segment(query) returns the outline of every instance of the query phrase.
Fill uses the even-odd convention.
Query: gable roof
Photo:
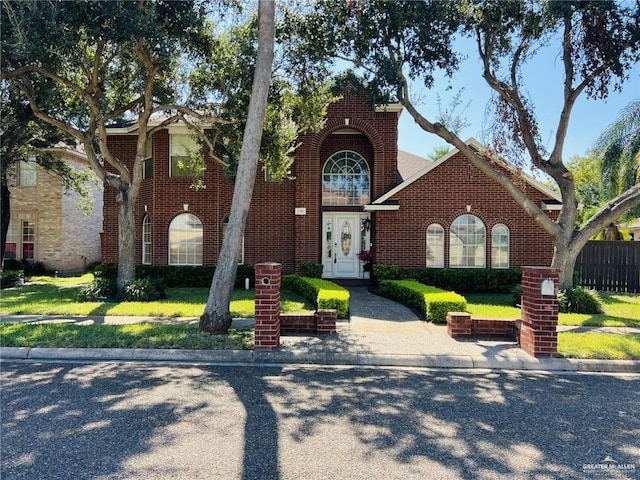
[[[435,161],[430,162],[417,171],[412,175],[394,188],[374,201],[369,206],[365,206],[365,210],[375,210],[377,206],[381,206],[384,204],[389,204],[389,200],[395,195],[437,167],[445,162],[459,152],[459,149],[455,148]],[[548,196],[553,202],[549,203],[557,205],[562,203],[562,197],[545,185],[524,172],[518,174],[529,184],[534,188]],[[470,138],[464,142],[478,151],[485,150],[487,148],[474,138]],[[502,166],[508,170],[517,173],[515,166],[504,159],[500,157],[495,157]],[[547,208],[545,204],[542,208]]]

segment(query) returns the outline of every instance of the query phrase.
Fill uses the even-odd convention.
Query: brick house
[[[282,263],[284,272],[294,272],[301,262],[323,263],[325,278],[363,278],[363,264],[356,255],[363,250],[370,250],[378,263],[412,267],[506,268],[527,265],[550,265],[553,249],[550,239],[501,187],[470,165],[460,153],[453,151],[434,162],[397,151],[398,121],[402,109],[399,105],[374,108],[367,98],[345,93],[343,98],[330,106],[325,127],[318,133],[301,135],[292,170],[293,180],[271,182],[264,173],[258,175],[246,227],[240,261],[249,264],[268,261]],[[190,190],[191,179],[183,176],[177,161],[188,148],[189,136],[185,126],[174,124],[154,134],[137,208],[138,263],[161,265],[215,265],[232,199],[233,186],[216,163],[208,161],[204,179],[206,190]],[[117,214],[114,189],[105,189],[102,253],[104,262],[117,262]],[[499,161],[500,166],[524,185],[528,195],[555,216],[560,198],[540,183],[519,174],[505,162]],[[131,164],[135,155],[136,127],[132,125],[109,129],[109,146],[117,156]],[[474,148],[483,148],[474,140],[470,140]]]
[[[11,180],[9,188],[11,195],[11,216],[6,244],[5,259],[15,259],[43,263],[46,269],[64,272],[71,272],[84,270],[90,265],[101,261],[100,233],[103,221],[103,186],[96,180],[88,185],[90,193],[88,198],[82,199],[78,193],[66,190],[61,179],[38,165],[33,161],[19,162]],[[79,171],[87,170],[88,164],[85,154],[65,146],[48,149]],[[79,207],[83,202],[92,204],[91,214],[84,213]]]

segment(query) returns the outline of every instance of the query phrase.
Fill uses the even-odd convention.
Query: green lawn
[[[632,334],[626,335],[603,333],[580,333],[560,332],[558,335],[558,352],[563,357],[572,358],[595,359],[640,360],[640,334]]]
[[[573,314],[559,314],[559,325],[600,326],[621,326],[640,327],[640,294],[635,294],[600,292],[600,296],[605,313],[593,315]],[[512,318],[521,318],[520,309],[512,307],[512,294],[468,294],[464,296],[468,303],[467,311],[477,317]]]
[[[31,324],[17,323],[0,323],[0,346],[40,347],[109,348],[139,348],[224,349],[247,350],[253,347],[253,329],[230,329],[229,335],[206,335],[199,333],[197,324],[166,325],[146,323],[127,325],[80,325],[64,323]]]
[[[48,277],[33,277],[23,286],[0,290],[0,315],[21,314],[40,315],[120,315],[170,317],[197,317],[203,313],[208,295],[208,288],[167,288],[167,299],[151,302],[76,302],[77,294],[83,284],[89,283],[94,278],[90,273],[79,277],[58,278]],[[233,317],[252,317],[254,313],[254,290],[235,289],[232,296],[231,313]],[[281,308],[284,313],[300,313],[314,310],[314,306],[298,295],[288,291],[281,291]]]

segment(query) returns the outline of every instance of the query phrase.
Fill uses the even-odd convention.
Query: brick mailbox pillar
[[[274,350],[278,348],[280,344],[280,297],[281,275],[282,265],[277,263],[261,263],[255,265],[255,333],[254,350]]]
[[[522,267],[522,321],[520,335],[520,345],[523,350],[534,357],[557,357],[557,349],[558,300],[557,296],[559,280],[559,269],[543,267]]]

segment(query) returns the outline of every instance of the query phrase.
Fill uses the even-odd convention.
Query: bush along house
[[[329,106],[325,127],[319,132],[301,135],[290,179],[272,182],[265,174],[258,175],[243,240],[240,263],[277,262],[283,264],[283,273],[295,273],[303,262],[323,265],[323,277],[330,279],[366,278],[372,262],[411,268],[507,268],[528,265],[549,266],[553,252],[551,239],[500,186],[471,165],[456,149],[434,161],[397,151],[399,104],[375,108],[367,97],[345,92],[340,100]],[[192,179],[180,169],[179,159],[195,142],[184,125],[175,123],[153,135],[137,209],[138,263],[153,265],[216,265],[231,204],[233,184],[224,174],[221,166],[209,160],[204,176],[205,190],[190,189]],[[113,189],[105,188],[102,254],[104,263],[117,263],[117,211]],[[559,197],[542,184],[520,173],[506,161],[497,158],[496,163],[507,173],[518,179],[532,199],[555,216],[560,205]],[[137,135],[135,125],[110,128],[108,141],[111,149],[122,160],[133,163]],[[482,145],[473,139],[468,142],[473,148],[482,149]]]

